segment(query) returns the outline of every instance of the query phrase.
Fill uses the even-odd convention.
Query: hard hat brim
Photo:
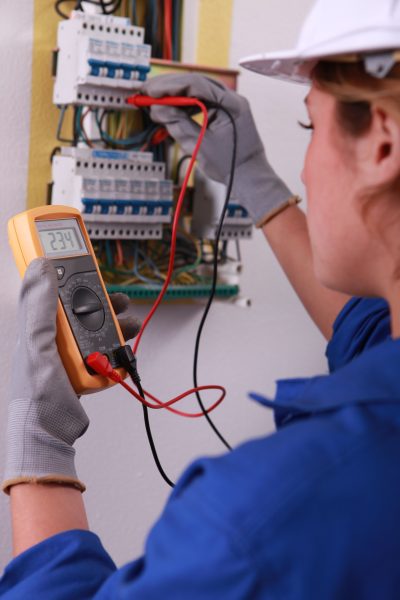
[[[317,48],[313,47],[301,49],[297,48],[288,50],[250,56],[241,59],[239,64],[243,67],[257,73],[287,81],[310,85],[311,73],[316,64],[321,60],[333,60],[350,54],[369,55],[376,53],[395,51],[399,49],[400,29],[397,25],[392,27],[378,27],[371,29],[361,30],[350,35],[345,35],[338,39],[327,40],[324,44],[320,44]]]
[[[309,85],[312,71],[318,60],[300,58],[298,52],[292,50],[279,52],[249,56],[240,60],[240,66],[256,73],[286,81]]]

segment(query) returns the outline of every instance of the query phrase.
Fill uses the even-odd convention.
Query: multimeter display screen
[[[39,235],[44,252],[47,257],[51,258],[67,256],[76,256],[88,254],[87,248],[80,229],[76,219],[60,219],[62,220],[40,221],[36,222]]]

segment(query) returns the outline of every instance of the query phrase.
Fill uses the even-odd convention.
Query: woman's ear
[[[358,166],[363,178],[363,186],[372,188],[382,186],[394,180],[400,173],[400,123],[391,116],[384,108],[376,106],[372,106],[372,115],[371,126],[368,132],[357,140],[356,144],[357,146]]]

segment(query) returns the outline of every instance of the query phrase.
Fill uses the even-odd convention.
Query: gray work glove
[[[165,96],[182,96],[195,97],[203,101],[220,104],[231,113],[236,125],[238,140],[236,165],[232,197],[247,209],[255,225],[260,227],[287,206],[299,201],[277,175],[268,163],[263,146],[254,122],[248,101],[219,82],[194,74],[176,75],[172,74],[154,77],[148,80],[141,89],[141,93],[157,98]],[[231,122],[228,117],[222,110],[210,109],[210,122],[198,155],[198,162],[207,176],[224,184],[228,183],[231,167],[233,135]],[[192,153],[199,135],[200,127],[190,116],[187,109],[155,105],[151,107],[150,114],[152,120],[165,126],[170,134],[180,145],[185,152]]]
[[[138,333],[141,326],[141,322],[135,315],[135,309],[129,298],[126,294],[117,292],[109,295],[112,306],[117,318],[123,336],[126,342],[127,341],[135,337]]]
[[[18,315],[19,328],[12,376],[7,435],[7,453],[6,468],[2,489],[8,493],[11,486],[21,482],[58,483],[70,485],[84,491],[85,485],[78,479],[74,463],[75,451],[72,444],[88,429],[89,420],[68,378],[57,350],[56,341],[56,318],[58,295],[57,277],[52,261],[40,258],[33,261],[26,271],[21,290]],[[130,316],[128,306],[129,300],[122,294],[117,294],[117,311],[123,315],[123,332],[131,337],[138,332],[138,322]]]

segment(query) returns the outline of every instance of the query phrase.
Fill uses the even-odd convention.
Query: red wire
[[[222,393],[220,397],[206,412],[210,412],[216,408],[222,401],[226,395],[226,391],[222,386],[214,385],[202,386],[191,389],[164,403],[144,389],[143,394],[158,404],[151,404],[141,396],[130,386],[125,382],[119,374],[112,366],[107,356],[98,352],[94,352],[85,359],[88,366],[101,376],[106,377],[115,382],[121,384],[124,388],[143,404],[152,409],[159,409],[163,408],[182,416],[193,418],[202,417],[205,413],[189,413],[172,409],[171,405],[179,401],[197,391],[201,391],[213,389],[220,390]]]
[[[164,58],[168,60],[172,60],[172,0],[164,0],[164,46],[163,50]]]
[[[157,99],[146,96],[137,95],[128,98],[127,103],[140,107],[155,105],[176,106],[198,106],[203,114],[203,121],[197,142],[187,169],[176,206],[172,227],[172,231],[169,264],[166,278],[160,292],[149,313],[143,323],[133,347],[133,353],[136,355],[143,333],[154,315],[164,296],[171,279],[174,265],[179,219],[187,187],[208,123],[208,116],[206,107],[201,101],[195,98],[179,97],[170,97]],[[175,414],[191,418],[200,418],[214,410],[223,400],[227,391],[221,386],[201,386],[191,389],[164,403],[148,392],[144,390],[144,395],[153,400],[157,404],[152,404],[143,398],[120,377],[116,371],[112,370],[111,365],[107,364],[106,371],[98,371],[103,375],[108,377],[120,384],[138,400],[149,408],[156,409],[164,408]],[[210,408],[200,413],[189,413],[171,408],[171,405],[196,392],[218,388],[222,393],[220,397]],[[90,364],[96,370],[95,363]],[[104,355],[101,360],[105,360]]]
[[[123,264],[123,254],[122,245],[120,240],[116,240],[116,258],[115,260],[116,266],[122,266]]]
[[[185,195],[187,186],[208,124],[208,116],[206,107],[201,101],[195,98],[179,97],[170,97],[158,99],[145,96],[134,96],[127,99],[127,103],[140,107],[155,105],[178,106],[196,106],[200,108],[203,114],[203,121],[198,139],[186,172],[177,203],[172,226],[172,234],[169,263],[168,268],[167,275],[161,290],[154,304],[142,325],[133,347],[133,353],[136,355],[143,333],[161,302],[169,285],[172,276],[175,256],[176,244],[176,240],[178,232],[179,218]]]
[[[122,380],[117,383],[119,383],[138,400],[147,407],[155,410],[160,409],[165,409],[177,415],[189,418],[200,418],[204,416],[204,412],[198,413],[190,413],[171,408],[171,406],[186,397],[198,391],[213,390],[213,389],[222,391],[221,395],[217,401],[209,407],[206,411],[207,414],[213,411],[223,400],[226,394],[226,390],[221,386],[216,385],[200,386],[197,388],[193,388],[166,402],[163,402],[145,390],[143,390],[145,396],[152,399],[157,404],[153,404],[143,399],[131,386]]]

